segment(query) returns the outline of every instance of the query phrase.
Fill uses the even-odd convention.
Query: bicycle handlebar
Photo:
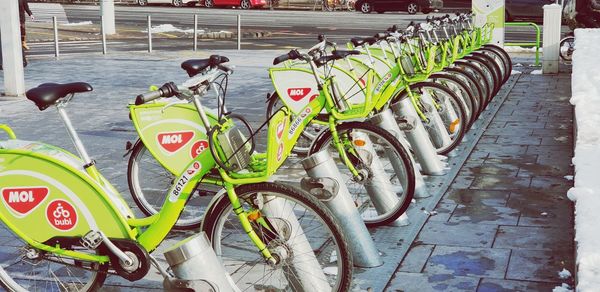
[[[157,90],[144,93],[137,96],[135,101],[135,105],[140,105],[159,98],[164,97],[170,97],[178,93],[177,86],[172,82],[166,83]]]

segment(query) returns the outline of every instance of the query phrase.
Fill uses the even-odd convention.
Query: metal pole
[[[107,54],[107,49],[106,38],[104,16],[102,16],[101,32],[102,38],[102,50],[103,54]]]
[[[54,33],[55,51],[55,57],[58,58],[59,56],[59,45],[58,28],[57,17],[55,16],[53,16],[53,23]]]
[[[241,50],[241,15],[238,14],[237,17],[237,50]]]
[[[115,22],[115,17],[114,0],[100,0],[101,12],[102,22],[105,27],[105,33],[109,35],[112,35],[116,33]]]
[[[301,179],[301,187],[323,202],[338,220],[346,239],[353,257],[354,265],[358,267],[374,267],[382,265],[383,262],[367,229],[351,195],[335,163],[327,150],[323,150],[314,154],[300,162],[310,178]],[[317,291],[327,291],[325,289]]]
[[[18,1],[0,1],[0,11],[2,11],[2,17],[0,17],[0,27],[2,40],[1,44],[3,72],[4,72],[4,94],[8,96],[22,96],[25,92],[25,84],[24,77],[22,44],[20,36],[19,11]]]
[[[194,29],[193,46],[193,50],[196,51],[197,51],[197,46],[198,42],[197,37],[198,17],[199,16],[195,14],[194,17]]]
[[[148,52],[152,53],[152,41],[151,24],[151,15],[149,15],[147,16],[147,20],[148,38]]]

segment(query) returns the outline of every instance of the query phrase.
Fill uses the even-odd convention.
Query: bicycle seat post
[[[68,132],[68,133],[72,140],[79,155],[84,162],[84,168],[88,169],[87,168],[95,164],[95,163],[89,156],[70,119],[65,109],[65,108],[70,98],[58,103],[57,102],[56,107],[58,112]]]

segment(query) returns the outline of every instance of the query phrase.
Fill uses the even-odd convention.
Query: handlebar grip
[[[169,97],[173,96],[177,94],[177,87],[173,82],[170,82],[166,83],[157,90],[155,91],[151,91],[137,96],[135,101],[135,105],[140,105],[159,98],[162,97]]]
[[[159,90],[147,92],[143,94],[141,94],[137,96],[135,101],[135,105],[140,105],[153,100],[161,97],[162,94],[159,88]]]
[[[277,65],[281,63],[290,59],[290,58],[289,54],[285,54],[277,57],[273,60],[273,65]]]

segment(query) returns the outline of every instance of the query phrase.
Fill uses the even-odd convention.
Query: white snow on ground
[[[572,276],[569,270],[568,270],[564,268],[563,269],[563,270],[559,272],[558,273],[558,274],[561,280],[562,279],[567,279]]]
[[[511,70],[511,75],[519,74],[523,74],[521,73],[523,72],[515,70]]]
[[[92,21],[85,21],[81,22],[69,23],[60,24],[63,26],[76,26],[91,25],[92,23]]]
[[[599,177],[600,169],[600,57],[597,50],[600,46],[600,29],[576,29],[575,34],[576,42],[573,57],[572,90],[571,104],[575,105],[575,111],[577,134],[573,162],[575,168],[574,187],[569,190],[568,197],[575,202],[575,237],[577,253],[577,291],[597,291],[600,286],[600,230],[597,225],[600,220],[600,181]]]
[[[534,75],[540,75],[542,74],[542,70],[540,69],[536,70],[531,71],[531,73],[529,74]]]
[[[571,292],[573,291],[569,285],[563,282],[561,286],[557,286],[551,291],[554,292]]]
[[[536,52],[536,48],[534,47],[530,47],[526,48],[518,46],[504,46],[504,50],[509,53],[524,53],[531,52],[535,53]],[[541,53],[543,50],[543,48],[541,46],[539,50]]]
[[[564,176],[564,178],[570,181],[573,180],[574,176],[573,178],[573,175],[568,175]]]
[[[192,29],[188,29],[186,30],[180,29],[176,27],[171,24],[162,24],[160,25],[151,27],[151,33],[164,33],[175,32],[188,33],[192,33],[195,31]],[[198,33],[204,33],[204,30],[198,30]],[[147,30],[142,31],[147,33]]]

